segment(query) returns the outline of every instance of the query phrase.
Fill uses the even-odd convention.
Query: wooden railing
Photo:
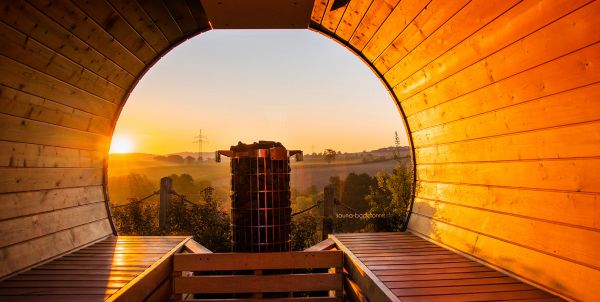
[[[229,298],[243,299],[235,301],[252,301],[264,299],[272,299],[278,301],[294,301],[299,300],[309,302],[342,301],[343,283],[342,269],[343,263],[343,251],[304,251],[302,252],[267,253],[217,253],[195,254],[175,254],[174,259],[174,289],[175,299],[181,299],[192,294],[197,294],[194,301],[225,301]],[[223,294],[217,298],[216,294]]]

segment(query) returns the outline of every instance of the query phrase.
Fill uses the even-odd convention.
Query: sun
[[[129,136],[123,135],[117,135],[112,138],[112,140],[110,148],[109,153],[130,153],[134,151],[134,145],[133,141]]]

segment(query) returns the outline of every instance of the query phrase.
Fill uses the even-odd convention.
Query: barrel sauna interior
[[[111,220],[106,191],[106,162],[110,139],[121,109],[136,83],[154,63],[182,41],[213,28],[308,28],[333,39],[364,60],[387,87],[406,123],[413,153],[417,183],[409,231],[459,251],[541,287],[570,298],[591,301],[599,296],[600,283],[600,117],[600,2],[592,0],[452,0],[350,0],[240,1],[236,10],[226,6],[228,1],[207,0],[139,1],[113,0],[83,1],[52,0],[0,1],[0,246],[0,276],[14,274],[116,232]]]

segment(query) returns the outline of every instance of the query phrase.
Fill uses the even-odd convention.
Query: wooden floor
[[[527,301],[565,301],[552,295],[462,256],[409,233],[357,233],[355,234],[336,234],[332,238],[340,249],[363,265],[363,269],[370,271],[365,273],[378,279],[374,283],[381,287],[386,287],[384,291],[393,294],[401,301],[508,301],[512,300]]]
[[[152,237],[120,236],[108,238],[70,254],[66,255],[6,280],[0,282],[0,301],[6,302],[11,301],[102,301],[120,296],[126,291],[130,290],[141,280],[141,276],[156,275],[153,270],[157,270],[157,264],[172,256],[190,237],[177,236],[163,237]],[[158,285],[144,284],[145,289],[138,291],[142,293],[149,288],[152,296],[152,289]],[[166,264],[169,276],[171,272],[171,266]],[[152,281],[165,282],[157,277]],[[142,296],[141,301],[149,296]]]

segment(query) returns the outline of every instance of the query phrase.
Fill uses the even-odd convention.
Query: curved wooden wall
[[[520,1],[458,0],[354,0],[348,1],[316,0],[309,27],[335,39],[362,57],[387,84],[406,118],[415,154],[417,189],[409,230],[471,255],[568,297],[589,300],[597,296],[600,285],[600,118],[600,2],[587,0]],[[120,0],[43,0],[11,1],[0,1],[0,260],[0,276],[11,274],[96,240],[112,233],[104,185],[104,169],[110,137],[123,103],[145,70],[176,44],[210,27],[199,0]]]
[[[122,105],[137,81],[149,67],[167,51],[187,38],[208,29],[208,22],[199,1],[123,0],[91,0],[87,1],[49,0],[14,1],[0,1],[0,251],[0,276],[5,276],[95,241],[113,233],[106,201],[104,169],[112,132]]]
[[[330,10],[333,1],[315,1],[311,27],[334,37],[368,61],[391,89],[406,118],[415,154],[417,186],[409,230],[463,252],[567,297],[590,301],[600,296],[600,49],[600,1],[490,1],[486,0],[422,1],[352,1],[342,9]]]

